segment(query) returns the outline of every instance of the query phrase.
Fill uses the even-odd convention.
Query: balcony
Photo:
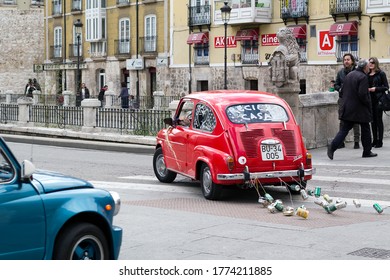
[[[68,49],[69,54],[68,55],[69,59],[73,61],[77,61],[77,44],[69,44],[69,51]],[[79,49],[80,61],[80,62],[83,61],[82,48],[82,44],[81,44]]]
[[[62,61],[62,45],[53,45],[55,46],[50,46],[50,51],[49,56],[50,60],[55,61]]]
[[[390,2],[388,1],[369,0],[366,0],[366,5],[367,5],[366,9],[366,13],[369,14],[390,14]]]
[[[298,24],[299,19],[302,18],[308,23],[309,19],[308,10],[308,0],[298,0],[294,1],[281,1],[280,4],[280,10],[281,18],[284,22],[286,24],[289,19],[295,20],[295,24]]]
[[[72,1],[71,12],[74,13],[81,13],[82,9],[82,1],[80,0],[74,0]]]
[[[140,41],[141,45],[142,54],[153,56],[157,56],[157,36],[148,36],[144,37],[140,37]]]
[[[116,0],[116,3],[118,8],[123,7],[131,6],[130,5],[130,0]]]
[[[90,49],[89,54],[90,52],[90,58],[96,61],[98,61],[105,60],[107,56],[107,43],[104,39],[103,41],[91,42],[90,43]]]
[[[193,32],[193,27],[194,27],[198,26],[201,32],[202,30],[201,26],[206,25],[210,31],[211,17],[211,9],[210,11],[211,6],[209,5],[202,5],[198,6],[188,7],[188,12],[189,16],[188,21],[188,25]]]
[[[62,16],[62,4],[58,4],[57,1],[55,4],[53,1],[52,6],[52,15],[53,17],[58,16]]]
[[[128,39],[123,39],[119,40],[115,40],[114,42],[115,50],[115,56],[119,59],[125,59],[130,58],[130,40]]]
[[[272,0],[231,0],[229,4],[232,9],[230,15],[229,25],[239,24],[256,23],[272,23]],[[221,16],[221,8],[224,4],[224,1],[220,0],[214,0],[215,5],[214,18],[214,24],[223,24]]]
[[[349,20],[349,16],[352,15],[357,15],[360,20],[362,12],[361,7],[361,0],[330,0],[329,3],[329,11],[330,13],[336,22],[338,14],[339,15],[343,15],[347,21]]]

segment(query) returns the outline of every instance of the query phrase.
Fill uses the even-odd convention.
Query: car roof
[[[196,92],[192,93],[183,97],[184,98],[196,99],[204,101],[218,107],[224,107],[236,104],[260,102],[281,104],[286,105],[285,101],[274,94],[265,92],[249,90],[215,90],[211,91]]]

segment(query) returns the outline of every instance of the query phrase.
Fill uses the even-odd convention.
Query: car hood
[[[59,173],[51,171],[41,170],[37,170],[33,175],[33,179],[39,182],[43,188],[46,193],[59,191],[64,190],[72,189],[89,188],[93,188],[93,185],[89,182],[78,178],[72,177]]]

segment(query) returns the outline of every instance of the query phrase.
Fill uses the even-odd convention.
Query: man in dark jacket
[[[363,152],[362,157],[374,157],[378,155],[371,152],[372,145],[371,144],[371,138],[370,123],[372,120],[372,113],[371,98],[368,89],[368,79],[367,74],[369,69],[367,60],[359,60],[356,70],[350,73],[345,77],[343,87],[343,102],[340,114],[340,119],[344,123],[330,145],[328,147],[327,154],[330,159],[333,159],[334,153],[345,139],[346,136],[356,123],[360,125],[361,131],[361,139],[363,147]]]
[[[355,69],[356,64],[354,56],[350,53],[345,53],[343,56],[343,67],[337,74],[336,80],[335,82],[334,89],[339,92],[339,98],[338,102],[339,108],[339,112],[341,111],[343,99],[341,98],[343,97],[342,92],[342,88],[345,77],[345,76]],[[360,133],[360,129],[358,124],[355,124],[353,128],[354,136],[354,149],[358,149],[360,148],[359,143]],[[339,148],[344,148],[345,146],[344,142],[342,142]],[[343,124],[343,120],[340,120],[340,124],[339,125],[340,129]]]

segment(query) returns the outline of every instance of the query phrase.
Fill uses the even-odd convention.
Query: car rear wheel
[[[56,242],[53,255],[53,259],[62,260],[109,260],[109,249],[108,242],[102,230],[93,224],[87,223],[78,223],[80,224],[75,224],[68,227],[63,231],[57,239]]]
[[[162,148],[158,148],[155,152],[153,159],[153,167],[155,175],[160,182],[169,183],[173,182],[175,179],[177,175],[177,173],[169,170],[166,168],[164,157],[162,150]]]
[[[222,186],[214,183],[212,179],[212,174],[210,169],[208,165],[206,164],[202,164],[200,176],[200,182],[203,195],[206,199],[215,200],[219,199],[221,197],[222,191]]]

